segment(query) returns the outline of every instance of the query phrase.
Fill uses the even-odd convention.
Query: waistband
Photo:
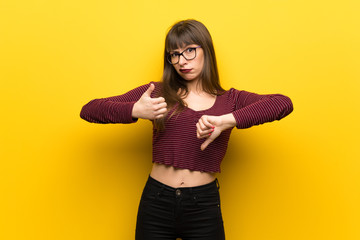
[[[207,184],[193,187],[183,187],[175,188],[167,185],[153,178],[149,175],[148,182],[149,184],[154,185],[164,190],[167,190],[172,192],[176,192],[178,189],[184,191],[195,192],[199,192],[209,190],[214,188],[215,187],[220,190],[220,186],[217,178],[213,181]]]

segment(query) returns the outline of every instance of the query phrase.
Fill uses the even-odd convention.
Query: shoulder
[[[152,83],[155,87],[155,88],[152,93],[151,96],[153,97],[154,94],[160,91],[161,91],[161,83],[159,82],[152,81],[145,84],[141,85],[140,85],[137,87],[129,91],[141,92],[142,93],[146,91],[151,85]]]
[[[252,100],[255,98],[257,99],[260,97],[261,99],[261,96],[255,93],[244,90],[239,90],[235,88],[230,88],[229,90],[225,91],[224,92],[222,95],[222,99],[223,99],[228,102],[236,105],[243,104],[245,104],[247,101]]]
[[[226,90],[220,93],[219,95],[230,99],[237,98],[242,95],[245,95],[249,92],[242,90],[240,90],[233,88],[228,89],[230,90]]]

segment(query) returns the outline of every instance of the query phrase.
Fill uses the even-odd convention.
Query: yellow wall
[[[225,88],[233,87],[259,93],[281,93],[292,97],[295,111],[282,121],[233,132],[228,153],[223,163],[220,176],[222,207],[227,239],[256,240],[351,240],[360,239],[359,119],[360,63],[360,33],[359,0],[306,0],[176,1],[163,0],[153,1],[17,0],[1,0],[0,5],[0,22],[1,136],[0,148],[1,208],[0,239],[102,240],[133,239],[138,201],[151,166],[151,123],[145,120],[131,125],[98,125],[85,122],[78,117],[81,107],[91,99],[116,95],[161,77],[164,37],[169,26],[179,19],[194,18],[200,20],[209,28],[214,40],[222,83]]]

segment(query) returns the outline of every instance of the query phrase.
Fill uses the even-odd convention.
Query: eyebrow
[[[184,49],[183,51],[185,51],[187,49],[191,48],[195,48],[195,46],[191,46],[196,44],[189,44],[191,45],[187,45]],[[169,51],[169,53],[179,53],[181,52],[176,50],[173,50]]]

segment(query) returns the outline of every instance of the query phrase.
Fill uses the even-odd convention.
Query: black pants
[[[173,188],[162,183],[154,179],[149,176],[148,180],[143,191],[138,211],[136,231],[136,240],[174,240],[181,237],[184,240],[224,240],[225,238],[223,223],[220,205],[219,189],[217,179],[209,184],[195,187],[177,188]]]

